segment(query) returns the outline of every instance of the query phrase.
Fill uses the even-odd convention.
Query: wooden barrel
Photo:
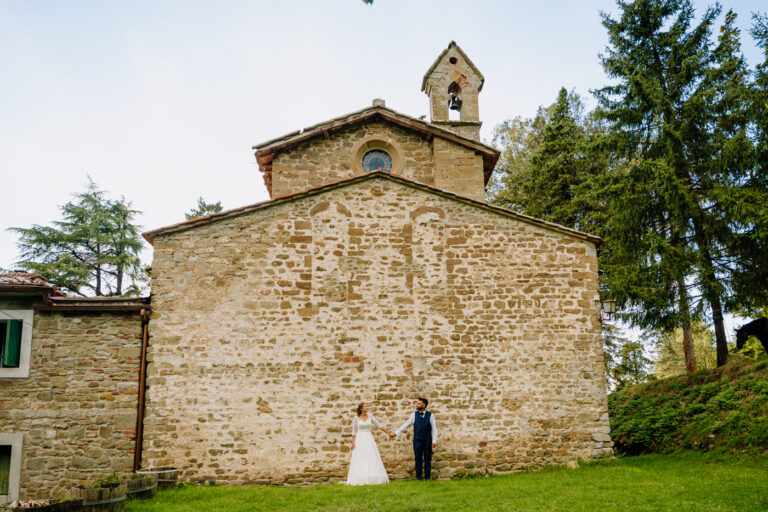
[[[128,489],[127,494],[128,499],[148,499],[154,497],[158,484],[158,479],[156,474],[150,474],[140,475],[136,474],[137,478],[134,476],[129,477],[126,481]]]
[[[83,500],[83,510],[90,512],[116,512],[124,510],[127,493],[127,486],[124,482],[115,487],[106,487],[86,488],[80,487],[76,489],[77,497]]]
[[[82,510],[82,505],[83,501],[80,498],[75,500],[58,501],[50,500],[17,500],[9,504],[4,505],[10,510],[17,509],[25,511],[42,512],[78,512]],[[30,501],[50,502],[49,503],[31,504]]]
[[[159,467],[136,471],[137,474],[153,474],[157,476],[157,487],[161,489],[173,487],[176,485],[178,476],[179,469],[174,467]]]

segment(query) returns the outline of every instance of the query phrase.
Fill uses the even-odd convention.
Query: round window
[[[362,159],[362,166],[365,172],[380,171],[390,172],[392,168],[392,160],[389,154],[385,151],[376,149],[366,152]]]

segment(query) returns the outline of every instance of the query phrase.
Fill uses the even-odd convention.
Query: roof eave
[[[485,185],[489,181],[491,173],[500,155],[497,149],[454,132],[406,115],[383,106],[373,106],[356,112],[315,125],[260,144],[253,147],[259,168],[262,173],[268,172],[268,168],[275,155],[299,144],[317,137],[329,135],[367,121],[379,118],[400,126],[420,133],[425,136],[438,136],[474,150],[482,154],[484,161],[484,173]],[[266,182],[268,190],[271,184]]]
[[[484,77],[477,67],[461,48],[455,41],[451,41],[446,49],[443,50],[424,75],[421,88],[421,92],[426,92],[426,84],[429,76],[439,64],[445,55],[454,46],[466,62],[478,76],[480,79],[480,84],[478,87],[478,92],[482,91],[482,88],[484,84]]]
[[[156,236],[166,235],[234,217],[317,194],[327,191],[375,178],[384,178],[418,189],[473,205],[523,222],[590,242],[598,246],[603,242],[600,237],[513,211],[427,185],[381,171],[377,171],[368,174],[360,175],[324,185],[297,193],[279,197],[266,201],[172,225],[143,233],[144,238],[152,245]]]

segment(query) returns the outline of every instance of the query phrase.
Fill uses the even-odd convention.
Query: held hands
[[[390,432],[388,433],[391,438],[397,437],[396,436],[396,434],[394,432]]]

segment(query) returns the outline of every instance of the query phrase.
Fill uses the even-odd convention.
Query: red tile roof
[[[45,277],[39,274],[26,272],[12,272],[0,274],[0,291],[45,291],[52,296],[65,296],[66,294],[56,286],[48,281]]]

